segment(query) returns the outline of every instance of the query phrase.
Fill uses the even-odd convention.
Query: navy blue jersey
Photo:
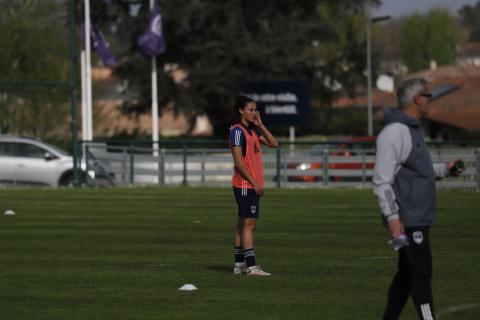
[[[230,141],[230,145],[233,146],[237,146],[242,148],[242,156],[245,157],[246,155],[246,138],[244,132],[241,128],[236,127],[231,130],[229,139]],[[246,130],[250,133],[251,133],[250,128],[246,128]]]

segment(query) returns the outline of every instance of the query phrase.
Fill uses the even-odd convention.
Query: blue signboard
[[[307,81],[250,81],[243,84],[243,94],[256,101],[258,109],[263,120],[266,124],[281,125],[304,125],[308,124],[310,116],[310,98],[311,84]]]

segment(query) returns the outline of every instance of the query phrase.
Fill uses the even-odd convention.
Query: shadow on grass
[[[233,272],[233,268],[231,266],[221,265],[207,265],[206,268],[207,269],[211,271],[226,273],[231,273]]]

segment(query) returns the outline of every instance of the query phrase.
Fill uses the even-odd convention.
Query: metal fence
[[[103,185],[118,186],[145,186],[149,185],[168,186],[182,185],[195,186],[230,186],[231,177],[233,172],[233,161],[228,147],[203,147],[183,145],[160,147],[156,153],[151,147],[132,145],[116,146],[103,143],[83,143],[84,156],[90,168],[96,167],[98,181]],[[337,144],[313,143],[282,144],[276,149],[263,148],[263,154],[265,182],[267,187],[370,187],[374,168],[375,152],[372,147],[360,144],[347,147]],[[446,162],[460,158],[464,160],[467,170],[459,177],[439,180],[437,184],[438,188],[464,188],[480,190],[480,147],[429,146],[432,162]]]

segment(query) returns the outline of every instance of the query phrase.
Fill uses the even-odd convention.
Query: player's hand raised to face
[[[263,123],[261,119],[260,114],[257,110],[256,113],[254,123],[255,126],[260,127]]]

